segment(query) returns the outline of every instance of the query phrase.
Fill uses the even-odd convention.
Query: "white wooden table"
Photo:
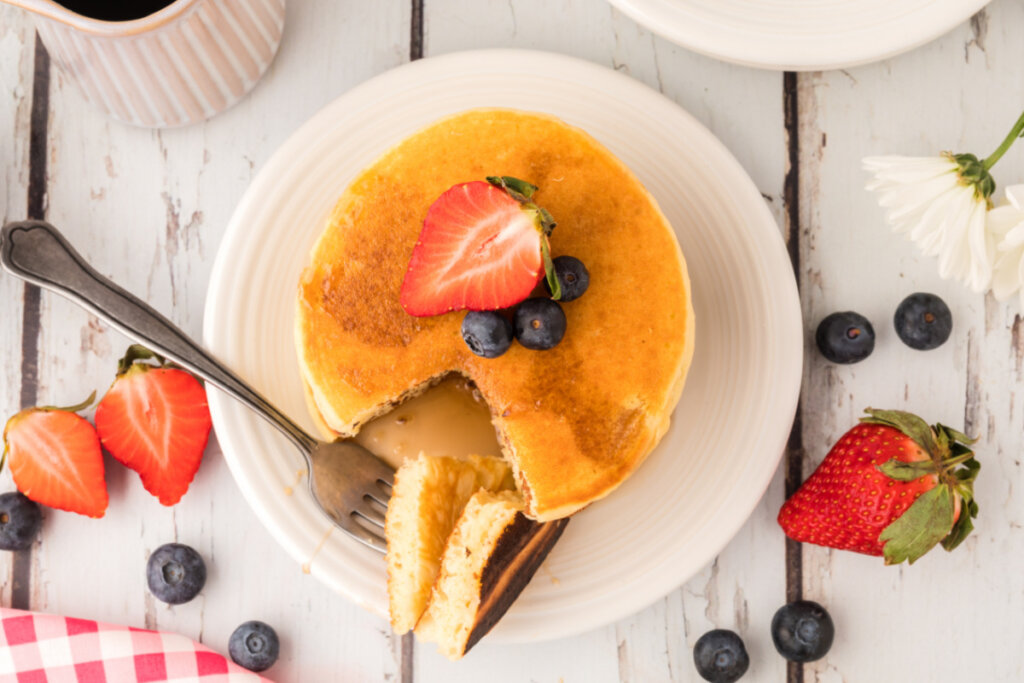
[[[62,75],[50,69],[27,13],[0,5],[0,213],[4,221],[43,216],[58,225],[91,263],[199,337],[210,269],[229,216],[253,175],[288,134],[328,101],[372,76],[415,58],[479,47],[517,47],[569,53],[627,73],[672,98],[711,128],[747,168],[776,216],[794,258],[808,331],[829,311],[855,309],[875,321],[878,345],[869,361],[850,367],[830,366],[817,355],[809,332],[804,392],[790,449],[756,513],[716,560],[682,587],[629,619],[560,641],[524,646],[482,644],[458,665],[389,632],[388,625],[319,585],[280,549],[242,499],[214,441],[192,488],[180,506],[165,509],[143,490],[135,474],[119,466],[107,470],[112,505],[102,522],[51,511],[32,551],[0,555],[0,604],[181,632],[224,652],[232,629],[247,618],[265,619],[282,635],[282,658],[268,674],[280,681],[531,681],[628,682],[697,681],[690,650],[699,635],[714,627],[736,629],[745,639],[753,663],[744,681],[1024,681],[1024,499],[1021,448],[1024,413],[1024,320],[1016,302],[1004,306],[937,279],[934,264],[888,232],[874,198],[865,193],[859,159],[870,153],[930,154],[945,149],[989,154],[1024,107],[1024,6],[1017,0],[996,0],[968,23],[928,46],[879,64],[829,73],[781,74],[721,64],[661,40],[599,0],[479,2],[474,0],[292,0],[278,59],[254,92],[233,109],[201,125],[155,132],[122,126],[93,110]],[[939,550],[912,567],[885,568],[878,559],[787,544],[774,519],[787,487],[806,475],[866,406],[907,408],[982,437],[978,530],[951,556]],[[95,388],[104,391],[127,341],[76,307],[0,276],[0,407],[7,416],[25,404],[77,402]],[[770,644],[769,623],[776,608],[799,595],[827,604],[838,626],[835,645],[823,661],[789,669]],[[211,575],[201,597],[173,608],[152,599],[144,583],[147,553],[169,540],[189,543],[207,558]],[[921,289],[944,296],[955,316],[954,337],[939,350],[921,354],[899,344],[888,321],[902,296]],[[1024,144],[995,169],[1001,185],[1024,180]],[[0,491],[13,487],[4,471]]]

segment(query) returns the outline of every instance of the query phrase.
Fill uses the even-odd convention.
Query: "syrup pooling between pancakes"
[[[332,430],[346,436],[356,434],[366,422],[452,372],[471,379],[486,402],[505,456],[511,460],[530,516],[542,520],[566,516],[612,491],[635,469],[663,435],[692,357],[693,325],[686,267],[673,233],[653,200],[623,164],[585,133],[548,116],[503,110],[474,110],[442,120],[400,143],[356,178],[339,201],[315,249],[300,287],[297,327],[300,360],[316,411]],[[428,207],[450,186],[496,174],[516,176],[540,186],[535,201],[550,210],[558,224],[551,237],[552,255],[571,254],[586,263],[592,278],[587,295],[564,306],[569,328],[561,345],[547,351],[531,351],[515,344],[500,359],[474,357],[460,337],[462,311],[422,319],[407,315],[399,303],[400,286]]]
[[[372,420],[361,428],[355,440],[396,469],[407,459],[421,453],[431,456],[465,457],[471,455],[501,456],[501,452],[487,406],[468,381],[461,377],[451,376],[443,380],[420,395],[408,400],[384,415]]]

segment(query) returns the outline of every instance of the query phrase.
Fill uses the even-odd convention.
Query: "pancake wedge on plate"
[[[531,579],[559,537],[569,519],[540,524],[523,516],[523,498],[513,490],[512,470],[503,459],[489,456],[441,457],[422,455],[408,460],[396,471],[395,485],[386,516],[389,611],[393,630],[401,635],[414,628],[419,639],[437,643],[440,652],[452,659],[459,659],[497,623]]]
[[[444,549],[440,571],[427,608],[416,627],[416,635],[420,640],[437,643],[439,651],[450,659],[459,659],[491,629],[525,587],[562,533],[567,520],[539,524],[523,516],[523,499],[516,493],[505,491],[497,493],[481,490],[469,499]]]
[[[664,434],[683,387],[693,351],[694,325],[687,268],[674,234],[653,198],[618,159],[584,132],[547,115],[496,109],[467,111],[436,122],[395,146],[354,179],[338,202],[313,252],[299,287],[296,328],[300,364],[317,419],[332,434],[353,436],[363,424],[453,372],[469,378],[488,404],[503,454],[512,466],[526,516],[541,522],[565,517],[612,492],[638,467]],[[568,330],[558,347],[535,352],[515,344],[498,359],[474,356],[459,334],[464,312],[414,318],[402,308],[398,295],[429,206],[450,187],[494,175],[517,177],[540,187],[533,199],[553,215],[557,225],[550,239],[552,256],[571,255],[582,260],[591,274],[587,295],[564,306]]]
[[[480,491],[513,490],[512,472],[507,463],[500,458],[476,456],[464,459],[421,456],[408,461],[397,470],[394,490],[386,515],[386,524],[389,609],[392,627],[396,633],[403,634],[414,628],[427,606],[431,591],[440,569],[442,554],[451,533],[470,498]]]

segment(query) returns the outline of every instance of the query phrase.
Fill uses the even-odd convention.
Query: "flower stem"
[[[1024,112],[1016,122],[1008,135],[994,152],[982,162],[986,170],[991,169],[995,164],[1005,153],[1015,141],[1019,137],[1024,136]]]

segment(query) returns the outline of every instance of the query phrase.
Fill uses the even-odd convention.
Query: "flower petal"
[[[887,210],[886,218],[894,232],[905,234],[927,255],[936,257],[940,277],[957,279],[975,291],[982,292],[990,286],[997,249],[1001,237],[1009,228],[998,234],[990,232],[986,218],[987,200],[979,195],[974,186],[961,180],[958,167],[951,154],[938,157],[871,157],[863,159],[863,167],[874,175],[866,187],[878,193],[879,204]]]
[[[1008,186],[1005,190],[1006,199],[1010,204],[1019,210],[1024,211],[1024,184],[1017,184],[1019,185]]]
[[[995,242],[997,251],[993,269],[992,290],[996,298],[1002,302],[1018,291],[1024,308],[1024,212],[1011,205],[1005,205],[987,212],[987,231]]]

